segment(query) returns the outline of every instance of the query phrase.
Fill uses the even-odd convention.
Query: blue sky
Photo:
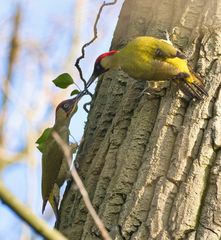
[[[1,178],[5,184],[21,201],[30,206],[35,213],[42,218],[46,219],[52,226],[54,222],[50,207],[47,207],[45,215],[41,216],[41,195],[40,191],[41,173],[41,155],[35,148],[36,137],[40,134],[44,127],[49,127],[53,125],[54,117],[54,109],[57,102],[56,97],[62,95],[63,99],[68,98],[72,87],[70,87],[66,90],[57,89],[51,82],[56,76],[64,72],[69,72],[80,86],[82,85],[74,65],[76,58],[80,54],[81,46],[92,37],[93,31],[93,23],[102,0],[95,0],[91,1],[87,0],[40,0],[36,1],[30,0],[19,1],[11,0],[0,0],[0,25],[1,29],[0,38],[0,46],[2,50],[0,53],[0,78],[1,84],[7,71],[7,63],[9,48],[9,41],[12,28],[12,21],[15,8],[19,3],[22,9],[22,22],[19,33],[20,43],[20,49],[19,56],[14,69],[10,93],[9,102],[7,106],[8,112],[5,124],[5,143],[4,147],[8,154],[11,155],[20,151],[26,146],[27,142],[31,145],[30,149],[34,149],[27,156],[28,159],[25,159],[7,167],[1,174]],[[107,8],[103,11],[98,27],[98,38],[95,43],[86,49],[86,57],[81,63],[85,78],[88,78],[93,68],[93,63],[96,57],[109,49],[115,27],[123,0],[118,0],[118,4]],[[0,202],[0,239],[12,240],[16,239],[20,239],[23,233],[32,235],[32,239],[37,239],[37,236],[29,233],[20,220],[15,216],[13,212]],[[80,142],[83,131],[87,115],[82,109],[82,104],[89,99],[82,100],[78,113],[74,117],[71,123],[71,134]],[[77,42],[76,47],[70,48],[73,39]]]

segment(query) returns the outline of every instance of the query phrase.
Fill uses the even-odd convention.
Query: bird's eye
[[[64,109],[68,109],[69,108],[69,104],[67,103],[66,102],[63,106]]]

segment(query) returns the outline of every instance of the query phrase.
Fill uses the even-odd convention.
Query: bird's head
[[[114,64],[113,59],[112,57],[118,52],[117,50],[114,50],[104,53],[97,57],[97,58],[94,65],[94,69],[92,74],[88,82],[87,83],[87,87],[89,87],[97,77],[106,72],[113,67]]]
[[[71,117],[75,111],[77,106],[77,101],[76,101],[73,99],[70,99],[63,101],[57,106],[56,111],[56,122],[58,122],[65,121],[71,118]]]
[[[77,110],[77,106],[78,102],[80,99],[85,93],[85,91],[82,91],[75,97],[71,99],[65,100],[63,101],[59,104],[58,105],[56,109],[56,122],[61,122],[65,123],[67,120],[68,122]]]

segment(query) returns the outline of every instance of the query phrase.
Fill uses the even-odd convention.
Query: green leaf
[[[74,83],[74,82],[71,76],[67,73],[64,73],[60,75],[55,79],[54,78],[53,83],[58,87],[64,89],[68,87],[70,85]]]
[[[44,147],[44,145],[50,134],[51,134],[52,128],[46,128],[38,139],[37,138],[36,144],[38,144],[37,148],[38,148],[40,152],[42,152]]]
[[[80,91],[76,89],[72,91],[70,95],[71,96],[79,94],[80,92]]]

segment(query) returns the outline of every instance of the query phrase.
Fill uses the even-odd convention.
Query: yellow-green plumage
[[[160,47],[165,49],[163,50],[169,52],[171,49],[171,53],[175,56],[177,51],[169,44],[163,41],[156,41],[156,39],[151,37],[138,37],[130,42],[121,50],[115,55],[118,59],[118,62],[123,71],[124,71],[134,78],[144,80],[164,80],[180,72],[171,64],[163,61],[162,57],[155,58],[156,49],[160,48]],[[166,47],[169,49],[167,51]],[[172,54],[168,54],[169,56]]]
[[[73,115],[77,109],[77,104],[84,92],[80,92],[77,97],[62,102],[57,106],[56,112],[55,123],[45,141],[42,150],[42,200],[43,198],[42,213],[43,213],[48,200],[56,216],[58,219],[58,208],[60,197],[60,188],[67,179],[70,178],[70,173],[67,160],[65,156],[62,148],[59,144],[54,137],[53,133],[56,132],[65,143],[65,144],[69,145],[69,127],[70,121]],[[77,144],[71,144],[70,149],[72,152],[77,150]]]
[[[101,65],[106,68],[120,67],[124,71],[130,76],[136,79],[153,81],[172,80],[180,86],[181,90],[192,97],[199,98],[207,94],[204,88],[203,82],[193,73],[187,62],[184,55],[172,45],[165,40],[159,39],[152,37],[145,36],[143,37],[138,37],[131,41],[123,48],[116,53],[101,60]]]
[[[61,187],[67,178],[68,168],[67,160],[65,159],[63,151],[56,141],[53,137],[51,133],[46,142],[43,150],[42,157],[42,196],[43,200],[42,213],[48,200],[57,218],[58,215],[59,192],[56,189]],[[69,130],[67,125],[61,128],[55,125],[52,129],[52,132],[56,131],[63,140],[68,143]]]
[[[46,149],[43,153],[42,160],[42,193],[43,203],[42,210],[43,212],[48,200],[55,214],[56,218],[58,218],[58,207],[60,200],[60,188],[64,183],[67,179],[71,178],[71,174],[69,168],[68,162],[63,153],[63,151],[57,143],[53,138],[49,137],[48,145],[47,145]],[[69,130],[64,128],[63,127],[62,131],[56,131],[62,139],[66,139],[67,145],[68,143]],[[78,144],[72,144],[69,147],[73,154],[76,151]]]

